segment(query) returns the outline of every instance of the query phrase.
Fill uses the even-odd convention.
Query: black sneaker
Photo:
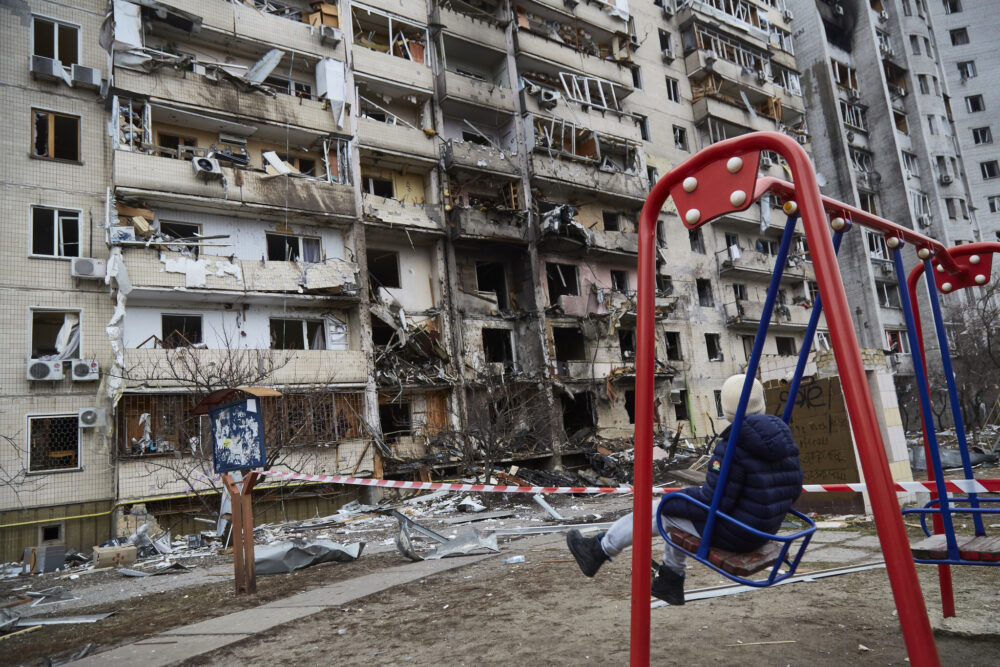
[[[652,595],[670,605],[685,605],[684,586],[685,577],[676,573],[663,565],[659,565],[657,576],[652,580],[651,591]]]
[[[573,529],[567,532],[567,545],[583,573],[588,577],[593,577],[600,568],[604,561],[610,560],[601,547],[600,542],[603,533],[595,537],[589,538],[583,537],[579,530]]]

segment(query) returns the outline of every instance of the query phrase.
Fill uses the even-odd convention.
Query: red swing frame
[[[726,140],[705,148],[663,176],[648,195],[640,217],[638,236],[638,292],[637,296],[634,502],[630,660],[631,666],[649,665],[650,643],[650,585],[649,552],[651,548],[653,419],[655,339],[654,321],[656,225],[661,210],[668,196],[672,197],[687,229],[694,229],[719,216],[748,208],[768,191],[797,205],[811,254],[848,411],[908,655],[914,665],[933,667],[940,664],[885,451],[829,230],[827,215],[838,216],[931,251],[945,272],[961,277],[965,273],[939,242],[904,227],[839,202],[821,196],[811,161],[801,146],[788,135],[761,131]],[[757,178],[760,151],[778,152],[788,163],[794,184],[772,178]]]

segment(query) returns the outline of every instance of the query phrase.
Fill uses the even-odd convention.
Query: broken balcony
[[[737,32],[744,38],[751,38],[760,44],[760,48],[765,48],[769,42],[767,9],[758,6],[749,0],[727,0],[723,2],[716,0],[686,0],[676,13],[677,25],[686,25],[698,19],[712,18],[714,24]]]
[[[614,196],[632,203],[644,201],[648,191],[641,176],[635,172],[631,173],[617,170],[603,170],[597,162],[589,160],[576,162],[563,159],[537,151],[530,157],[534,178],[581,193],[599,193],[603,196]]]
[[[121,256],[134,290],[130,294],[145,300],[177,300],[178,291],[186,290],[194,302],[231,302],[238,297],[241,303],[271,303],[298,296],[305,300],[314,299],[329,303],[333,300],[350,303],[358,301],[358,267],[356,263],[337,259],[311,263],[239,259],[203,254],[195,259],[188,253],[164,249],[139,247],[129,249]]]
[[[437,75],[438,100],[445,106],[450,100],[489,108],[498,112],[506,112],[512,114],[516,112],[516,98],[509,86],[502,87],[497,83],[493,83],[479,77],[448,70],[444,70]]]
[[[459,168],[479,172],[485,172],[508,178],[515,178],[521,175],[516,153],[481,144],[473,141],[460,141],[453,139],[448,139],[441,148],[445,169]]]
[[[394,7],[398,14],[389,13],[375,8],[357,4],[352,5],[352,17],[354,33],[354,43],[352,47],[353,65],[355,71],[404,86],[430,92],[434,88],[427,50],[428,38],[427,26],[422,23],[426,20],[426,5],[420,0],[399,0],[399,5]]]
[[[727,248],[716,253],[716,259],[719,269],[719,277],[737,279],[746,278],[753,279],[770,278],[775,269],[776,256],[755,250],[743,249],[737,251]],[[790,256],[782,275],[782,281],[800,281],[814,278],[811,265],[798,257]]]
[[[630,69],[613,61],[599,57],[525,30],[519,30],[516,34],[519,71],[537,69],[538,65],[544,63],[555,63],[569,71],[581,71],[593,76],[606,80],[625,88],[632,89],[632,74]]]
[[[437,205],[411,202],[365,192],[362,196],[362,213],[365,220],[373,222],[379,222],[394,226],[399,226],[436,231],[441,231],[443,227],[440,211],[441,207]]]
[[[353,186],[306,178],[274,176],[262,171],[219,166],[217,176],[206,178],[197,176],[192,161],[164,158],[156,155],[119,150],[114,152],[113,173],[117,196],[146,199],[155,194],[158,200],[223,209],[235,207],[260,206],[301,211],[305,215],[311,217],[318,215],[349,219],[355,216],[355,195]]]
[[[171,363],[178,365],[178,355],[190,355],[194,363],[203,368],[226,363],[235,355],[255,361],[260,353],[273,354],[281,361],[288,357],[288,363],[275,369],[266,382],[270,385],[314,385],[343,384],[364,385],[369,375],[364,352],[359,350],[304,350],[276,351],[199,349],[189,348],[167,349],[144,347],[126,349],[124,353],[126,382],[127,387],[153,387],[178,388],[183,384],[167,370]]]
[[[506,53],[506,43],[503,23],[497,15],[503,12],[498,7],[491,13],[460,0],[438,0],[432,10],[432,21],[442,25],[443,33],[474,40],[481,45]]]
[[[263,92],[254,90],[241,90],[235,85],[225,80],[213,81],[207,77],[189,72],[181,74],[164,67],[153,74],[146,74],[126,69],[116,71],[115,82],[118,89],[132,93],[137,97],[160,101],[165,104],[182,103],[205,109],[205,113],[212,114],[222,110],[239,117],[252,119],[256,122],[267,121],[306,128],[312,131],[333,133],[339,130],[327,102],[312,95],[298,92],[294,95],[280,93],[270,96]]]
[[[466,206],[462,207],[455,206],[446,214],[453,238],[492,240],[525,243],[528,239],[527,214],[522,211]]]
[[[428,162],[438,160],[438,140],[413,126],[397,122],[393,124],[391,116],[387,122],[370,117],[359,117],[358,122],[358,142],[360,147],[409,158],[418,158]]]
[[[728,327],[739,330],[756,330],[760,323],[764,305],[763,301],[751,300],[738,300],[724,304],[724,310]],[[812,309],[798,304],[775,304],[769,326],[769,331],[804,331],[808,325]]]
[[[337,21],[329,19],[314,21],[315,25],[305,23],[302,12],[270,13],[241,2],[229,3],[224,7],[214,8],[199,0],[160,0],[160,4],[180,10],[202,18],[200,36],[215,41],[232,40],[234,35],[258,43],[308,52],[328,58],[331,49],[338,46],[342,40],[342,33]],[[314,12],[305,10],[306,17]],[[154,20],[154,31],[157,24]]]

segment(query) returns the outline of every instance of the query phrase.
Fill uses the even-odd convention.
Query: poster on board
[[[799,450],[805,484],[835,484],[860,482],[860,476],[849,421],[839,377],[805,378],[799,390],[789,426]],[[800,511],[849,514],[864,513],[863,497],[857,493],[803,493],[794,507]],[[780,416],[788,399],[788,383],[769,381],[764,384],[769,412]]]
[[[261,414],[260,403],[255,397],[219,406],[209,411],[213,441],[214,469],[217,474],[245,469],[262,468],[265,464],[266,458],[263,423]]]

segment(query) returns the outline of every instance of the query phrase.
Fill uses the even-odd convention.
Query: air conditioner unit
[[[671,403],[676,404],[682,404],[683,400],[681,390],[671,390],[670,395],[670,399]]]
[[[953,177],[949,174],[942,174],[940,177],[940,181],[941,185],[950,185],[953,181]]]
[[[931,219],[929,215],[925,214],[918,216],[917,220],[919,225],[924,228],[929,227],[931,223]]]
[[[60,81],[64,80],[64,73],[61,63],[57,60],[33,54],[30,58],[30,71],[35,78],[43,80],[56,81]]]
[[[760,158],[759,165],[761,169],[768,169],[773,166],[773,162],[770,158],[765,156]]]
[[[887,12],[882,10],[879,14],[879,20],[882,22],[887,22],[889,18],[889,16]]]
[[[78,415],[78,423],[80,428],[92,428],[106,425],[107,420],[107,416],[105,408],[84,408],[79,410]]]
[[[220,132],[219,135],[219,142],[232,146],[237,146],[246,147],[247,143],[247,138],[244,136],[231,134]]]
[[[543,89],[539,97],[539,106],[545,109],[550,109],[556,106],[561,96],[558,90],[551,89]]]
[[[838,4],[833,6],[833,13],[838,16],[843,16],[845,12],[844,7]]]
[[[673,0],[663,0],[662,11],[663,16],[668,19],[672,18],[675,12],[675,9],[673,5]]]
[[[804,134],[799,134],[795,136],[796,140],[802,145],[804,145],[808,143],[809,139],[808,135]]]
[[[705,69],[710,71],[713,69],[716,59],[713,54],[706,55],[704,60],[705,64]]]
[[[73,63],[71,71],[71,76],[74,86],[89,88],[100,89],[102,81],[101,73],[98,69],[83,66]]]
[[[848,91],[848,100],[855,103],[860,101],[861,98],[860,91],[852,89]]]
[[[848,142],[854,142],[854,141],[856,137],[855,133],[852,131],[848,130],[845,135]]]
[[[37,381],[57,381],[63,379],[63,362],[60,360],[49,360],[29,359],[27,365],[26,376],[28,380]]]
[[[768,79],[766,73],[762,70],[758,70],[756,73],[756,79],[760,84],[766,83]]]
[[[673,52],[671,48],[666,48],[661,51],[661,55],[663,62],[672,63],[675,57]]]
[[[208,157],[193,157],[192,164],[196,176],[206,180],[214,179],[222,177],[221,167],[216,159]]]
[[[106,260],[82,257],[76,257],[71,260],[70,272],[71,276],[79,278],[104,279],[107,273],[107,265]]]
[[[96,381],[100,379],[100,368],[99,363],[95,360],[84,360],[73,360],[71,363],[71,378],[73,382],[82,381]]]
[[[786,22],[790,22],[794,20],[794,16],[790,9],[785,9],[782,14],[784,19]]]

